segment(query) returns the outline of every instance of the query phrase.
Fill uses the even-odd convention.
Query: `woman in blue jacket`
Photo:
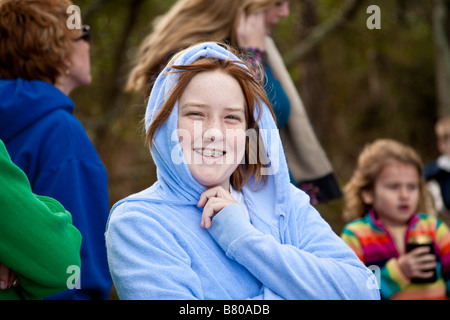
[[[147,140],[156,166],[158,181],[149,188],[122,200],[113,207],[106,232],[108,260],[115,286],[120,299],[379,299],[378,289],[374,289],[372,275],[351,250],[332,230],[309,203],[309,197],[291,184],[278,130],[264,90],[252,72],[234,55],[217,43],[203,43],[188,49],[175,56],[156,80],[147,107],[146,118]]]
[[[91,83],[88,36],[90,31],[86,26],[81,29],[69,29],[67,23],[69,16],[66,12],[71,3],[67,0],[21,0],[9,1],[0,1],[0,137],[4,142],[13,162],[26,173],[34,193],[51,197],[59,201],[72,215],[74,224],[82,234],[80,286],[72,290],[67,290],[48,298],[51,299],[108,299],[112,282],[108,269],[103,235],[109,209],[107,174],[104,166],[82,125],[73,115],[74,102],[68,97],[72,90]]]

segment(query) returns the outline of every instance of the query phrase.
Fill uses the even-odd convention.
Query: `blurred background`
[[[450,114],[450,0],[291,0],[291,16],[279,24],[274,32],[273,37],[299,90],[314,129],[334,168],[342,188],[351,176],[358,155],[365,144],[377,138],[393,138],[412,146],[420,153],[424,162],[429,162],[438,156],[434,131],[434,125],[439,116]],[[148,187],[156,180],[155,168],[144,142],[142,123],[146,102],[143,96],[124,93],[123,88],[140,42],[152,29],[152,23],[157,16],[167,11],[175,0],[73,0],[80,8],[84,23],[91,25],[91,57],[93,84],[78,89],[71,94],[76,104],[75,113],[87,130],[108,171],[111,205],[124,197]],[[316,206],[319,211],[337,233],[341,232],[344,222],[341,216],[343,199]],[[370,5],[377,5],[381,11],[381,29],[369,29],[366,24],[371,15],[367,10]]]

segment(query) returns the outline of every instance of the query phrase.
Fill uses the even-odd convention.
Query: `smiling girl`
[[[329,160],[314,132],[301,98],[271,34],[279,22],[290,15],[291,0],[177,0],[166,13],[153,20],[151,31],[143,40],[126,85],[126,91],[141,93],[148,97],[152,89],[154,81],[172,56],[176,53],[196,43],[208,41],[225,42],[247,57],[247,62],[260,69],[260,73],[264,75],[264,87],[277,121],[277,125],[280,130],[291,177],[291,182],[309,192],[313,203],[325,202],[343,196]],[[301,40],[292,38],[293,43]]]
[[[354,220],[345,226],[342,237],[366,265],[379,267],[380,290],[382,298],[389,299],[444,299],[449,296],[450,280],[450,234],[447,226],[436,218],[419,212],[430,212],[426,205],[429,201],[422,176],[422,163],[416,152],[411,148],[393,140],[381,139],[367,146],[359,156],[357,168],[344,190],[346,203],[344,215],[348,220]],[[428,238],[432,244],[431,247],[424,247],[408,250],[408,243],[417,238]]]
[[[183,51],[172,60],[157,79],[148,103],[146,118],[147,139],[157,170],[158,181],[148,189],[122,200],[113,207],[106,234],[109,265],[118,295],[122,299],[369,299],[379,298],[378,290],[371,290],[366,284],[371,275],[348,246],[336,235],[310,204],[307,195],[289,183],[289,175],[282,148],[269,148],[281,144],[273,115],[263,88],[254,75],[235,55],[216,43],[203,43]],[[248,129],[256,133],[267,130],[257,150],[265,159],[253,155],[255,151],[241,134]],[[174,161],[180,153],[184,161]],[[277,170],[269,170],[275,162],[278,166]],[[226,155],[235,161],[225,161]]]

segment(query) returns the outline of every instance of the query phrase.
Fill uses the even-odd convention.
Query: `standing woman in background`
[[[291,182],[303,189],[310,195],[312,204],[324,202],[341,197],[341,192],[330,163],[313,130],[297,90],[270,35],[272,29],[281,19],[289,16],[289,0],[178,0],[167,13],[156,20],[151,33],[142,42],[135,66],[131,72],[126,87],[126,91],[144,93],[148,98],[154,82],[164,66],[175,53],[193,44],[205,41],[221,41],[232,45],[250,58],[255,66],[263,65],[265,88],[277,119],[277,124],[281,134],[289,167]]]
[[[88,35],[89,29],[68,29],[67,22],[69,16],[66,12],[72,2],[68,0],[7,0],[0,3],[0,138],[4,142],[13,162],[23,170],[27,176],[34,193],[56,199],[72,214],[73,223],[82,235],[81,258],[81,280],[79,289],[67,290],[48,298],[53,299],[108,299],[112,284],[107,264],[103,234],[109,210],[107,174],[101,160],[81,123],[73,116],[74,104],[69,95],[73,89],[91,83]]]

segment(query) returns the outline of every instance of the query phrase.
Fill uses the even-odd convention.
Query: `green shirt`
[[[34,195],[26,175],[12,162],[2,141],[0,141],[0,262],[14,271],[19,281],[19,286],[4,290],[0,290],[0,299],[39,299],[73,287],[79,274],[81,262],[80,256],[81,234],[73,225],[71,216],[58,201],[48,197]]]

